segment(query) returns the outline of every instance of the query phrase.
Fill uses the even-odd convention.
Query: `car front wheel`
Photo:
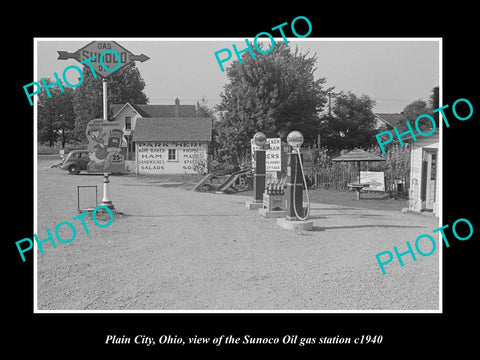
[[[68,169],[70,173],[70,174],[75,175],[76,175],[80,173],[80,169],[78,165],[71,165]]]

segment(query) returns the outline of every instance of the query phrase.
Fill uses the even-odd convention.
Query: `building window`
[[[177,149],[168,149],[168,161],[177,161]]]
[[[127,130],[131,130],[131,117],[129,116],[127,117],[125,117],[125,129]]]

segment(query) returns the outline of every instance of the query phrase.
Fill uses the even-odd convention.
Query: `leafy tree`
[[[75,122],[75,130],[79,138],[84,139],[84,134],[87,122],[95,118],[103,118],[103,88],[102,79],[99,75],[95,80],[88,66],[83,67],[84,78],[83,83],[75,89],[74,96]],[[144,104],[148,103],[148,98],[143,91],[145,83],[135,63],[131,63],[120,70],[116,71],[107,78],[107,104],[130,102],[136,104]],[[113,114],[109,113],[108,115],[109,119]]]
[[[38,94],[37,134],[38,143],[48,143],[51,148],[55,143],[59,138],[62,143],[62,147],[65,147],[66,142],[73,139],[74,135],[73,131],[75,122],[75,116],[73,104],[73,94],[74,90],[66,85],[62,84],[64,91],[61,91],[60,87],[54,86],[49,89],[51,97],[49,98],[45,90]],[[47,84],[52,83],[50,78],[45,79]]]
[[[416,119],[421,115],[429,115],[433,117],[437,130],[439,127],[439,119],[438,112],[433,113],[433,110],[439,108],[439,87],[437,86],[432,88],[432,92],[429,98],[428,102],[422,99],[420,99],[413,101],[404,108],[402,112],[403,115],[410,124],[415,133],[417,133],[415,126]],[[417,124],[421,132],[426,133],[430,133],[432,126],[432,122],[425,117],[425,118],[419,120],[418,124]],[[402,132],[407,130],[407,125],[401,124],[397,125]],[[393,142],[386,145],[387,153],[396,144]]]
[[[418,116],[428,113],[431,110],[427,103],[423,100],[419,99],[412,102],[405,107],[403,111],[403,114],[405,117],[410,123],[413,127]]]
[[[215,158],[218,152],[220,146],[217,140],[218,135],[217,130],[215,125],[217,122],[217,118],[215,114],[215,109],[208,107],[207,100],[204,94],[199,102],[197,100],[196,111],[196,117],[203,118],[211,118],[213,123],[212,136],[212,141],[209,148],[209,155],[214,158]]]
[[[297,47],[293,52],[290,47],[278,41],[271,52],[267,54],[256,52],[254,60],[247,52],[242,59],[243,65],[237,60],[233,61],[226,71],[229,82],[224,87],[221,97],[221,102],[217,109],[219,113],[219,120],[216,127],[220,146],[220,155],[223,161],[239,165],[250,151],[250,140],[257,131],[262,131],[269,137],[280,137],[285,138],[290,131],[297,130],[302,132],[307,143],[313,143],[316,136],[315,131],[318,127],[318,113],[323,107],[327,100],[324,88],[325,78],[314,79],[316,55],[300,54]]]
[[[376,142],[375,135],[374,122],[375,116],[372,110],[375,103],[371,98],[366,95],[358,96],[351,92],[340,92],[337,95],[330,114],[322,115],[320,127],[321,139],[322,144],[331,150],[338,151],[342,149],[349,150],[359,147],[363,148],[367,148]]]
[[[196,117],[203,118],[211,118],[215,121],[216,120],[215,111],[214,109],[208,107],[207,100],[205,95],[203,95],[201,99],[197,101],[196,108]]]
[[[149,100],[145,93],[143,91],[145,87],[145,82],[134,62],[130,64],[108,77],[108,99],[109,103],[124,103],[129,102],[135,104],[147,104]]]
[[[75,133],[79,139],[85,139],[85,134],[86,124],[91,120],[95,118],[103,118],[103,98],[102,81],[100,78],[94,79],[90,72],[84,66],[84,81],[80,86],[76,88],[73,101],[75,114]]]
[[[413,129],[414,128],[416,120],[419,116],[425,114],[429,115],[433,117],[435,121],[435,126],[438,130],[438,113],[433,114],[433,110],[439,107],[438,102],[438,87],[432,88],[432,93],[428,103],[422,99],[416,100],[406,106],[403,111],[403,114],[410,123]],[[421,131],[425,133],[429,133],[433,126],[431,121],[426,118],[418,120],[418,126]]]
[[[432,111],[438,108],[439,108],[439,87],[437,86],[432,89],[432,91],[429,101],[429,105],[432,110]],[[433,114],[433,116],[438,126],[439,115],[439,112],[437,112]]]

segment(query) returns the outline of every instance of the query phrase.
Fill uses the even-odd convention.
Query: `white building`
[[[402,142],[411,147],[410,158],[409,210],[418,212],[431,211],[435,216],[439,216],[440,189],[438,173],[439,151],[439,133],[438,129],[431,135],[426,137],[416,134],[416,140],[415,142],[410,134],[402,136]],[[385,128],[393,132],[395,126],[401,134],[407,131],[406,122],[407,120],[403,114],[394,113],[390,114],[384,113],[375,113],[376,129]],[[396,137],[392,143],[398,144]]]
[[[439,183],[441,180],[438,175],[439,151],[439,132],[438,130],[428,137],[416,136],[416,141],[408,140],[411,144],[410,192],[409,201],[409,210],[418,212],[425,211],[432,211],[435,216],[439,216],[440,187]],[[408,139],[402,139],[404,142]]]
[[[140,174],[193,174],[207,171],[208,148],[212,140],[212,118],[137,118],[132,140],[135,144],[135,173]]]

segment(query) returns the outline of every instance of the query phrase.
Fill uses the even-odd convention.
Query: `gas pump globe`
[[[293,131],[289,133],[287,137],[287,143],[293,148],[297,150],[297,152],[298,152],[304,141],[304,138],[302,134],[298,131]]]
[[[254,142],[256,146],[263,147],[265,144],[267,139],[266,135],[262,132],[257,132],[253,137]]]

